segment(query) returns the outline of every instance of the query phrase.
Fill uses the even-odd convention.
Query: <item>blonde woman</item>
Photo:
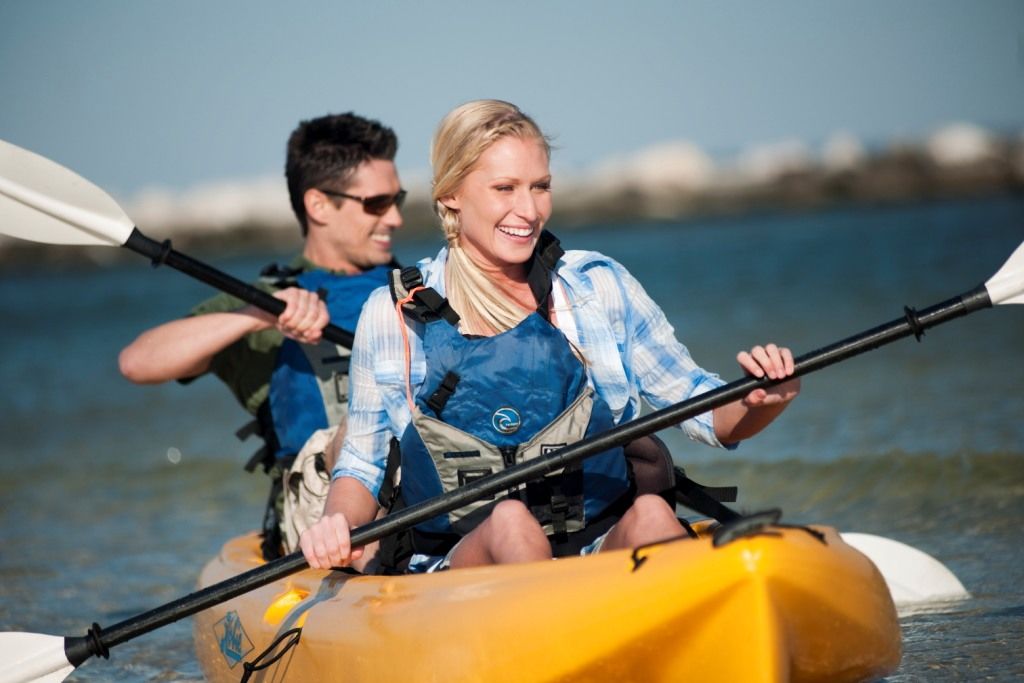
[[[352,358],[348,431],[335,470],[323,518],[304,533],[299,544],[312,567],[358,564],[363,550],[349,547],[349,530],[374,520],[388,463],[401,465],[400,499],[412,505],[490,473],[637,417],[641,397],[657,409],[722,385],[720,379],[696,366],[657,306],[628,272],[613,260],[595,252],[563,251],[543,228],[553,212],[549,142],[534,121],[509,102],[482,99],[457,107],[440,122],[432,147],[433,196],[448,243],[436,257],[394,276],[390,291],[379,289],[368,300],[359,323]],[[581,466],[417,526],[411,534],[410,572],[537,560],[634,546],[684,533],[672,509],[659,495],[634,495],[621,448],[586,459]],[[799,392],[798,378],[766,390],[757,389],[741,400],[681,424],[692,439],[727,448],[765,428]],[[739,365],[752,376],[786,377],[794,371],[789,349],[769,343],[737,354]]]

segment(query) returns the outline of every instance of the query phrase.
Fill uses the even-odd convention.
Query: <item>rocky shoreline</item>
[[[556,171],[556,215],[551,224],[562,229],[602,223],[651,220],[680,222],[755,212],[805,212],[846,205],[873,205],[1024,194],[1024,136],[997,136],[974,126],[963,124],[947,127],[924,142],[897,143],[869,153],[849,136],[834,136],[817,155],[797,141],[758,148],[726,163],[717,163],[686,142],[661,145],[581,173]],[[203,195],[146,195],[122,205],[145,233],[154,238],[173,238],[175,248],[203,253],[242,253],[255,250],[294,249],[298,243],[298,231],[288,209],[282,182],[264,179],[247,190],[243,185],[206,189]],[[9,269],[23,265],[102,264],[130,257],[125,250],[97,247],[57,247],[4,238],[0,243],[0,268]],[[426,184],[413,182],[404,212],[407,235],[437,230]],[[232,213],[231,207],[249,206],[249,214]],[[202,201],[215,195],[221,208]]]

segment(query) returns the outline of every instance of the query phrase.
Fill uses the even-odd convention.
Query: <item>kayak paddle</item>
[[[57,683],[93,655],[107,657],[112,647],[297,572],[308,566],[299,551],[106,628],[94,624],[84,636],[68,637],[14,632],[0,633],[0,659],[7,668],[0,676],[0,683]],[[353,530],[351,537],[353,546],[362,546],[401,531],[480,499],[539,478],[608,449],[616,447],[740,399],[756,388],[764,388],[790,379],[755,378],[748,376],[527,462],[474,481],[454,491],[404,509]],[[910,335],[919,339],[926,329],[995,305],[1024,302],[1024,244],[1020,245],[996,274],[981,286],[920,311],[905,307],[903,317],[796,358],[794,376],[802,376]],[[872,543],[858,545],[873,555]],[[904,553],[900,556],[912,562],[915,556]],[[870,557],[879,566],[882,558]]]
[[[886,583],[890,593],[897,608],[906,608],[927,603],[950,602],[969,598],[970,594],[956,576],[941,562],[918,549],[886,537],[862,533],[841,532],[842,540],[871,559],[878,569]]]
[[[287,307],[284,302],[255,287],[173,249],[170,240],[158,242],[144,235],[115,201],[106,192],[65,167],[37,154],[0,140],[0,233],[28,241],[62,245],[121,246],[149,258],[154,266],[167,265],[276,316]],[[329,324],[323,331],[323,338],[351,349],[353,333]]]

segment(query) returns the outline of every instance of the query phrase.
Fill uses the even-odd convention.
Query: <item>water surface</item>
[[[154,271],[142,260],[99,269],[0,274],[0,317],[3,321],[0,416],[0,629],[79,635],[94,621],[107,626],[190,592],[200,568],[226,538],[257,526],[266,488],[264,477],[240,470],[256,444],[239,444],[231,434],[246,419],[224,388],[210,377],[184,386],[137,387],[119,378],[116,353],[142,329],[184,312],[209,290],[168,268]],[[802,396],[774,426],[733,453],[722,453],[664,433],[680,463],[700,482],[741,486],[740,508],[782,507],[787,521],[820,523],[897,538],[937,557],[959,576],[975,597],[939,613],[904,616],[904,662],[889,681],[1014,680],[1024,675],[1024,555],[1021,530],[1024,524],[1024,307],[1002,306],[928,331],[921,343],[907,339],[807,377]],[[616,224],[560,232],[565,247],[601,250],[624,263],[660,303],[697,362],[731,380],[740,376],[733,357],[739,349],[772,339],[801,354],[902,316],[903,305],[922,308],[963,292],[989,277],[1024,237],[1024,200],[1003,199],[667,224]],[[187,620],[116,647],[110,661],[89,662],[72,681],[190,681],[200,679]],[[280,253],[212,261],[245,280]],[[438,241],[405,241],[399,251],[404,262],[437,250]]]

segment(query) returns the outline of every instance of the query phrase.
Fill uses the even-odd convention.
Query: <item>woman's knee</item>
[[[481,525],[481,539],[488,555],[489,563],[502,563],[532,561],[551,558],[551,548],[543,529],[524,504],[518,501],[504,501],[495,506],[485,523]]]
[[[506,533],[516,531],[527,531],[540,530],[539,524],[530,512],[526,505],[516,500],[504,500],[497,504],[491,512],[487,520],[488,525],[494,527],[496,531]]]
[[[641,522],[645,524],[663,522],[668,521],[678,523],[676,520],[675,512],[663,498],[655,494],[646,494],[637,497],[634,502],[631,508],[631,512],[634,512]]]

